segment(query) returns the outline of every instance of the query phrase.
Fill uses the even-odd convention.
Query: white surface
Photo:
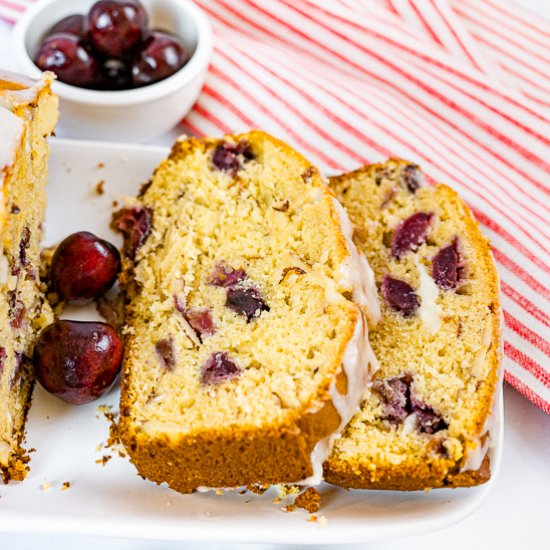
[[[262,496],[227,491],[222,497],[214,493],[183,495],[141,480],[128,460],[115,456],[104,466],[95,461],[105,454],[116,455],[112,450],[95,449],[108,438],[108,424],[95,403],[78,407],[66,405],[37,387],[27,425],[27,446],[37,450],[32,455],[31,472],[23,484],[9,484],[0,492],[0,531],[101,535],[174,540],[324,543],[373,541],[426,532],[452,524],[474,512],[487,496],[498,478],[502,441],[496,428],[497,444],[491,458],[494,479],[479,488],[408,493],[371,491],[346,491],[325,484],[320,487],[323,503],[322,514],[329,520],[325,528],[308,521],[309,514],[302,510],[287,514],[281,511],[281,503],[273,504],[274,490]],[[163,148],[56,140],[52,144],[46,220],[45,245],[55,244],[74,231],[87,230],[119,245],[120,238],[108,229],[114,202],[124,195],[134,196],[168,152]],[[66,309],[64,318],[96,319],[94,307]],[[118,407],[118,397],[115,391],[98,402]],[[104,180],[104,194],[98,196],[94,187],[100,180]],[[63,481],[71,482],[70,490],[60,491]],[[44,483],[52,484],[48,491],[40,490]]]
[[[155,84],[132,90],[111,92],[90,90],[68,85],[57,80],[52,87],[60,99],[61,116],[58,128],[67,136],[92,139],[138,143],[151,142],[168,131],[184,117],[194,104],[200,94],[212,53],[213,42],[210,24],[205,14],[190,0],[143,0],[152,28],[160,28],[174,32],[182,38],[187,49],[192,55],[187,64],[173,75]],[[83,13],[93,4],[95,0],[79,0],[77,11],[73,0],[39,0],[18,21],[13,33],[13,53],[20,72],[38,77],[41,73],[32,60],[42,37],[54,23],[76,11]]]
[[[368,550],[401,550],[406,549],[439,550],[471,550],[484,549],[515,550],[521,548],[532,550],[547,550],[549,546],[548,513],[548,496],[550,492],[550,416],[541,411],[510,387],[505,387],[504,395],[505,407],[505,437],[502,470],[494,489],[480,509],[465,520],[453,526],[430,534],[402,539],[391,542],[368,544]],[[54,536],[28,535],[25,531],[19,534],[0,534],[0,550],[110,550],[212,550],[223,546],[219,544],[195,544],[143,541],[75,536]],[[9,69],[16,69],[9,43],[9,25],[0,20],[0,65]],[[550,18],[550,0],[515,0],[520,4],[543,16]],[[254,544],[245,546],[247,550],[281,549],[288,550],[294,546],[271,546]],[[162,137],[160,142],[166,145],[172,142],[176,131]],[[241,545],[223,544],[224,550],[233,550]]]

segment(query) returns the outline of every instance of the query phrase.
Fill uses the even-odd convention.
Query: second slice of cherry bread
[[[355,228],[355,242],[367,257],[375,273],[382,314],[381,321],[370,330],[371,345],[381,364],[359,413],[350,422],[325,465],[325,476],[328,481],[345,487],[410,490],[436,487],[477,485],[489,479],[490,469],[488,450],[491,443],[494,403],[499,374],[501,319],[498,276],[488,241],[482,234],[469,208],[454,191],[444,185],[424,186],[422,173],[416,165],[393,159],[385,163],[366,167],[331,179],[330,184],[347,211]]]

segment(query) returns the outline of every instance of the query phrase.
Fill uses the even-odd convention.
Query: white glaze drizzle
[[[15,106],[33,101],[40,89],[53,79],[53,73],[44,73],[41,81],[0,69],[0,82],[7,83],[0,88],[0,189],[2,186],[6,169],[13,161],[22,136],[24,121],[12,112]]]
[[[0,253],[0,285],[6,284],[8,283],[9,275],[9,263],[7,258],[4,254]]]
[[[354,301],[365,308],[360,308],[361,314],[356,324],[353,335],[345,349],[342,360],[342,364],[347,380],[347,392],[344,396],[337,391],[335,379],[331,384],[330,391],[333,404],[341,418],[339,428],[332,434],[317,442],[310,456],[313,474],[298,484],[312,486],[322,483],[323,464],[330,455],[334,442],[351,419],[359,410],[363,395],[368,382],[379,367],[378,362],[370,345],[367,320],[362,317],[365,313],[373,323],[377,323],[381,316],[373,272],[365,258],[357,249],[353,241],[353,227],[345,210],[334,197],[333,203],[340,220],[341,228],[346,240],[350,255],[348,260],[341,267],[342,279],[341,284],[352,288]]]
[[[6,168],[14,162],[16,153],[19,146],[23,131],[24,121],[5,107],[0,104],[0,129],[1,133],[0,140],[0,189],[2,188],[4,180]]]
[[[366,307],[367,316],[374,325],[380,320],[381,312],[375,282],[374,274],[366,258],[356,247],[353,241],[353,227],[349,218],[343,206],[333,197],[333,203],[340,220],[341,229],[346,239],[350,255],[348,260],[340,268],[342,275],[342,284],[353,287],[353,301]]]
[[[329,456],[335,441],[351,419],[359,410],[366,385],[378,368],[378,363],[369,342],[368,335],[367,321],[361,316],[356,324],[353,336],[348,343],[343,356],[342,363],[347,380],[347,394],[342,394],[337,390],[335,380],[331,385],[330,390],[332,401],[341,419],[337,431],[317,442],[310,456],[313,474],[298,484],[313,486],[322,483],[323,464]]]
[[[419,283],[418,294],[421,300],[421,304],[418,310],[419,315],[421,320],[434,335],[441,327],[441,308],[437,303],[437,299],[439,294],[439,290],[432,277],[427,272],[423,264],[415,257],[415,261],[419,274]]]
[[[460,472],[470,471],[474,471],[479,469],[485,457],[496,444],[499,439],[500,423],[500,417],[498,410],[503,384],[503,377],[504,371],[502,362],[503,352],[503,341],[502,337],[503,317],[502,308],[498,314],[499,330],[499,346],[498,359],[499,361],[497,379],[492,405],[479,436],[475,439],[476,447],[469,451]],[[482,345],[486,346],[487,335],[488,331],[486,326],[482,339]],[[493,333],[489,331],[489,338]],[[500,279],[497,284],[500,286]]]

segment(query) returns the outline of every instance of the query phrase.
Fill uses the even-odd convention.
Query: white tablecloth
[[[386,549],[419,548],[423,550],[506,549],[528,548],[534,550],[550,549],[548,498],[550,494],[550,417],[537,408],[511,388],[505,388],[505,435],[503,467],[493,491],[481,508],[461,523],[441,531],[413,538],[371,545],[368,549]],[[165,543],[150,541],[136,541],[79,537],[43,536],[31,536],[23,534],[0,534],[0,550],[32,549],[47,550],[95,550],[99,547],[103,550],[207,550],[218,545]],[[0,21],[0,67],[16,69],[10,54],[9,25]],[[541,14],[548,10],[549,0],[522,0],[523,4]],[[170,135],[161,140],[161,144],[168,144],[174,138]],[[247,545],[248,549],[264,548],[264,545]],[[238,545],[224,545],[224,550],[231,550]]]

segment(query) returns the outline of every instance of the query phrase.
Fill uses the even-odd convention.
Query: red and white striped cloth
[[[545,411],[550,413],[550,232],[550,22],[538,19],[504,0],[251,0],[196,0],[210,17],[215,30],[216,50],[202,96],[183,123],[190,134],[216,134],[258,126],[291,143],[327,171],[349,170],[393,155],[421,163],[430,181],[444,181],[455,187],[470,204],[492,243],[501,276],[505,324],[505,379]],[[0,16],[13,22],[32,0],[0,0]]]

